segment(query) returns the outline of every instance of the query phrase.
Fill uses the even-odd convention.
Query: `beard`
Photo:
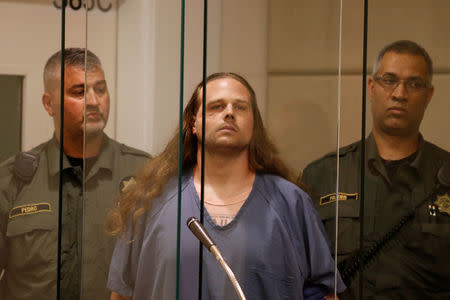
[[[90,121],[89,121],[84,124],[83,125],[84,132],[87,139],[99,136],[99,135],[103,134],[103,131],[106,125],[106,122],[102,119],[94,122]]]
[[[207,137],[205,141],[205,151],[212,155],[219,155],[234,156],[238,155],[247,150],[248,150],[250,141],[243,140],[238,138],[234,139],[223,139],[212,137]],[[201,140],[199,140],[199,147],[201,147]]]
[[[93,109],[91,110],[88,108],[83,124],[83,130],[87,138],[88,137],[93,137],[102,134],[107,122],[107,115],[100,109]],[[97,115],[98,116],[92,118],[87,115],[90,113],[96,113]]]

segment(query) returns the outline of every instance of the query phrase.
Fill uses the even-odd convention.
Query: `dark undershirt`
[[[395,177],[399,168],[404,165],[408,165],[413,162],[416,157],[418,152],[416,151],[415,153],[411,154],[411,155],[399,160],[386,160],[382,159],[382,161],[386,169],[389,178],[391,182]]]
[[[84,166],[83,163],[83,158],[77,158],[69,156],[67,156],[68,159],[70,164],[72,167],[76,167],[79,166],[82,171]],[[97,157],[86,158],[86,171],[88,172],[96,161],[97,159]]]

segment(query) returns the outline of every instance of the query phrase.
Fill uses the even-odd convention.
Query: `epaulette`
[[[339,151],[339,156],[342,157],[348,154],[349,153],[356,151],[358,148],[359,142],[355,142],[355,143],[350,144],[340,148]],[[319,164],[327,160],[336,158],[336,151],[332,151],[319,158],[310,163],[308,166]]]
[[[358,144],[359,142],[355,143],[353,143],[340,148],[339,151],[339,156],[341,157],[347,154],[348,153],[356,151],[358,147]],[[336,155],[336,151],[333,151],[328,153],[322,158],[335,157]]]
[[[128,146],[124,144],[121,144],[120,150],[122,154],[128,154],[138,156],[142,156],[147,158],[151,158],[151,155],[144,151]]]
[[[342,156],[348,154],[346,153],[354,152],[358,149],[360,142],[356,142],[351,144],[340,148],[339,151],[339,155]]]

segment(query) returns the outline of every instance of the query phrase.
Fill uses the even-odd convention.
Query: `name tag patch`
[[[359,196],[359,194],[357,193],[340,193],[339,191],[338,195],[338,199],[339,201],[354,200],[358,200]],[[335,202],[336,200],[336,193],[332,193],[321,197],[320,200],[320,205],[323,205]]]
[[[49,203],[40,203],[36,204],[32,204],[19,206],[14,208],[10,210],[9,217],[9,218],[13,218],[19,216],[28,215],[43,212],[51,212],[51,207]]]

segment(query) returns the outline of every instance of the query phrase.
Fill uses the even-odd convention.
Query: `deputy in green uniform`
[[[436,188],[437,174],[444,163],[450,161],[450,153],[424,140],[419,131],[420,123],[433,94],[432,75],[432,62],[428,54],[422,47],[411,41],[396,41],[382,49],[375,62],[372,76],[368,81],[368,90],[370,97],[373,122],[372,132],[365,141],[365,151],[363,251],[356,253],[360,246],[361,157],[362,153],[360,141],[339,150],[339,195],[338,258],[341,274],[350,277],[347,283],[349,287],[340,299],[359,299],[359,286],[363,286],[363,299],[450,299],[450,205],[449,188]],[[335,247],[336,163],[336,153],[331,153],[308,165],[303,172],[302,179],[312,190],[314,200],[332,243],[332,251]],[[364,270],[363,285],[359,284],[358,266]]]
[[[104,221],[109,209],[115,205],[120,192],[133,183],[133,176],[137,170],[149,157],[146,153],[111,140],[103,131],[109,115],[109,94],[100,60],[91,52],[87,51],[85,72],[85,49],[71,48],[65,50],[64,125],[63,150],[65,154],[63,158],[61,256],[61,299],[109,299],[106,283],[114,242],[104,231]],[[45,109],[54,121],[55,132],[53,138],[26,153],[22,153],[0,164],[0,267],[3,271],[0,292],[0,299],[56,299],[59,182],[60,96],[60,71],[61,53],[57,52],[49,59],[44,70],[44,93],[42,100]]]

